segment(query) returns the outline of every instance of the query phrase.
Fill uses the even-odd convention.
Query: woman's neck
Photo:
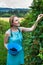
[[[11,27],[11,30],[16,31],[18,30],[18,27]]]

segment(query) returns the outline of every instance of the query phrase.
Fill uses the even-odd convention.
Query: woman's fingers
[[[43,16],[43,14],[42,14],[38,15],[38,16],[37,20],[41,20]]]
[[[43,16],[43,14],[38,15],[41,16]]]
[[[43,14],[38,15],[39,18],[42,18],[43,16]]]

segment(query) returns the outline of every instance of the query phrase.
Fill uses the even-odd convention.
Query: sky
[[[33,0],[0,0],[0,7],[1,7],[5,8],[3,7],[14,8],[29,8],[29,7],[31,4]]]

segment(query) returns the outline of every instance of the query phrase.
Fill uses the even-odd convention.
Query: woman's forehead
[[[14,17],[14,20],[18,20],[19,18],[18,17]]]

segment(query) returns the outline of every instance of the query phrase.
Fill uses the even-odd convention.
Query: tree
[[[25,33],[23,35],[24,36],[24,43],[25,43],[24,49],[25,48],[25,53],[27,54],[25,55],[25,60],[26,62],[25,63],[26,65],[40,65],[43,64],[43,58],[42,57],[43,57],[43,51],[42,50],[43,50],[43,20],[38,25],[37,28],[33,32]],[[31,27],[39,14],[41,13],[43,13],[43,0],[33,0],[32,6],[30,6],[31,9],[30,12],[25,15],[25,18],[24,21],[22,22],[22,26]],[[42,54],[42,57],[41,57]],[[28,55],[26,56],[26,55]],[[28,48],[27,48],[28,47]]]

